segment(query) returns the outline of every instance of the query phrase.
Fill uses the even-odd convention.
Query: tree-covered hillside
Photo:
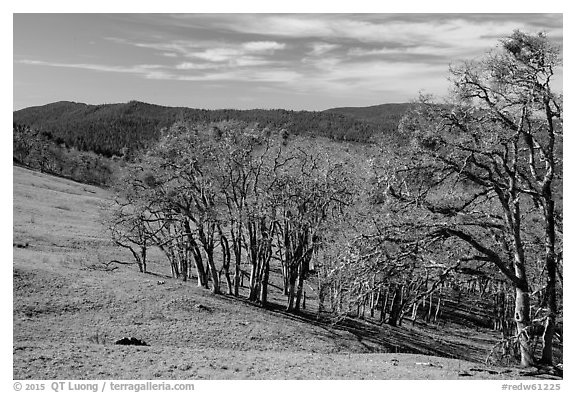
[[[383,127],[387,132],[395,131],[402,116],[406,113],[410,106],[408,103],[391,103],[385,104],[364,107],[344,107],[328,109],[323,113],[328,113],[344,115],[361,121],[366,121],[378,124]]]
[[[318,112],[278,110],[234,110],[230,109],[210,110],[160,106],[135,101],[117,104],[91,105],[63,101],[42,106],[27,108],[14,112],[13,119],[14,124],[24,125],[50,135],[57,141],[84,151],[92,151],[106,156],[123,155],[128,150],[139,149],[158,139],[162,128],[169,128],[176,120],[195,122],[211,122],[235,120],[258,124],[263,128],[268,127],[286,130],[289,135],[325,136],[335,140],[367,142],[382,134],[394,135],[400,118],[400,112],[396,106],[384,106],[378,118],[363,119],[344,112],[332,111]]]

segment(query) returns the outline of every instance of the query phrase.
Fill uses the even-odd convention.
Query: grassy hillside
[[[487,367],[477,362],[482,360],[496,338],[491,331],[454,326],[451,330],[440,330],[432,325],[420,325],[398,328],[351,321],[336,326],[310,317],[315,311],[315,297],[310,295],[307,313],[299,316],[285,314],[281,309],[264,310],[239,299],[214,295],[195,286],[195,282],[183,282],[169,278],[169,267],[158,253],[150,253],[150,274],[139,274],[134,266],[112,264],[113,270],[105,269],[105,263],[113,259],[128,261],[130,255],[110,244],[101,224],[101,210],[110,196],[108,191],[14,166],[13,279],[13,379],[387,379],[441,379],[522,378],[519,370]],[[120,346],[112,343],[123,336],[133,336],[148,342],[149,347]],[[271,290],[271,300],[279,305],[283,298],[280,291]]]

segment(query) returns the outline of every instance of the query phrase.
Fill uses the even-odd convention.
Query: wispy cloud
[[[239,68],[233,70],[226,67],[203,64],[188,63],[180,63],[173,67],[161,65],[137,65],[128,67],[97,64],[75,63],[67,63],[51,62],[32,60],[21,60],[17,63],[28,65],[78,69],[101,72],[121,73],[132,74],[143,77],[147,79],[170,80],[185,81],[224,81],[247,82],[265,82],[288,83],[300,78],[301,74],[295,71],[286,69],[268,69],[250,70]],[[203,71],[209,70],[212,72],[205,72],[192,74],[178,71],[190,71],[188,70]]]
[[[255,42],[246,42],[239,45],[231,44],[224,44],[218,47],[201,50],[189,49],[181,53],[187,57],[193,57],[202,59],[207,61],[218,62],[229,62],[233,64],[240,62],[244,59],[249,60],[255,60],[261,57],[273,54],[276,50],[281,50],[285,48],[285,44],[272,41],[257,41]]]
[[[318,56],[323,55],[331,51],[340,47],[340,45],[336,44],[329,43],[323,42],[314,42],[310,44],[311,48],[311,51],[307,54],[314,56]]]
[[[115,66],[99,64],[75,63],[69,63],[53,62],[34,60],[23,59],[18,61],[18,63],[27,65],[44,66],[62,68],[70,68],[88,70],[93,71],[106,72],[119,73],[138,74],[148,78],[154,78],[161,75],[161,70],[166,67],[161,65],[145,64],[130,66]]]
[[[167,42],[151,42],[133,41],[117,38],[108,38],[108,40],[126,45],[158,51],[162,57],[187,59],[174,67],[179,70],[206,70],[210,69],[219,70],[223,68],[268,66],[279,63],[271,57],[277,52],[285,49],[287,44],[274,41],[257,41],[237,42],[182,40],[175,40]]]
[[[354,15],[330,14],[216,14],[202,17],[206,25],[237,32],[289,38],[349,39],[364,42],[388,42],[392,43],[437,41],[441,43],[447,32],[451,39],[475,38],[483,34],[491,34],[499,31],[508,34],[511,26],[516,28],[525,27],[561,34],[562,23],[557,14],[358,14]],[[171,15],[173,20],[182,20],[188,23],[198,23],[199,15]],[[461,36],[457,32],[462,32],[466,36]]]
[[[257,41],[253,42],[247,42],[242,44],[242,48],[246,51],[252,53],[257,52],[255,53],[272,52],[284,49],[287,45],[284,43],[280,43],[273,41]]]
[[[178,70],[202,70],[213,69],[216,67],[214,64],[200,63],[187,62],[183,62],[176,65],[175,68]]]
[[[262,70],[255,72],[245,70],[241,70],[222,72],[211,73],[202,75],[183,75],[173,76],[174,79],[185,81],[219,81],[242,82],[265,82],[287,84],[301,80],[302,76],[301,74],[295,71],[284,69],[286,70]]]

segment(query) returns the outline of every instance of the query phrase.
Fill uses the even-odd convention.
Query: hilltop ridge
[[[385,134],[394,139],[399,121],[408,104],[387,104],[363,108],[335,108],[320,112],[286,110],[282,109],[255,109],[247,110],[225,109],[212,110],[181,107],[170,107],[136,101],[124,103],[93,105],[68,101],[60,101],[49,104],[21,109],[13,113],[13,123],[28,126],[48,134],[72,147],[85,151],[92,151],[105,156],[120,155],[123,149],[139,149],[158,138],[162,129],[169,127],[178,120],[197,122],[215,122],[225,120],[237,120],[252,123],[257,123],[262,127],[285,129],[292,135],[320,136],[336,140],[366,143],[373,141],[375,136]]]

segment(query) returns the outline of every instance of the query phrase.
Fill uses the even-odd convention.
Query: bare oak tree
[[[413,138],[412,157],[392,162],[385,177],[386,193],[398,212],[411,212],[411,224],[422,238],[441,241],[445,248],[455,251],[459,260],[470,262],[491,262],[515,288],[516,302],[514,317],[523,366],[536,364],[532,341],[540,325],[544,327],[542,363],[552,363],[552,340],[557,312],[556,292],[558,253],[558,221],[561,216],[556,207],[561,200],[561,173],[557,170],[561,154],[562,120],[562,97],[552,92],[553,74],[559,63],[558,49],[542,34],[532,36],[516,32],[503,41],[500,48],[479,61],[465,63],[451,69],[454,86],[453,100],[440,103],[432,102],[430,97],[422,97],[410,114],[403,119],[401,130]],[[545,259],[547,272],[546,301],[537,310],[541,315],[531,315],[531,294],[535,289],[535,268],[538,258]]]

